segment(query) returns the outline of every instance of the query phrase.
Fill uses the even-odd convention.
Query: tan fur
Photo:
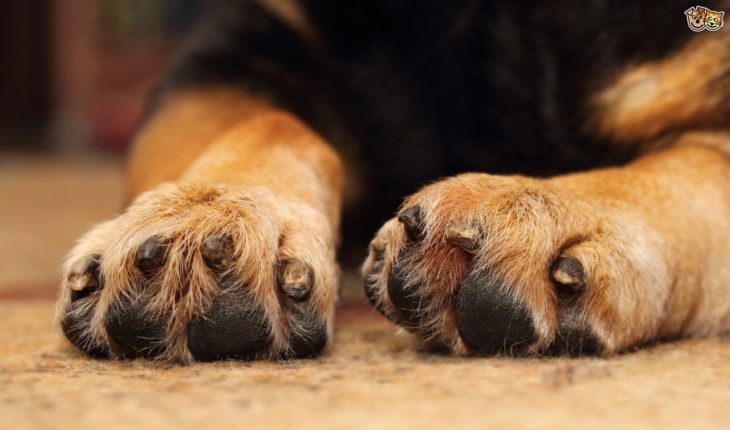
[[[652,143],[651,139],[656,138],[668,132],[675,132],[693,128],[725,124],[726,108],[729,96],[728,90],[719,84],[728,73],[730,38],[726,32],[698,34],[680,51],[662,60],[637,65],[631,64],[588,102],[594,114],[593,119],[587,125],[591,132],[596,132],[621,144]]]
[[[439,339],[457,353],[469,352],[459,339],[453,319],[453,294],[468,272],[487,265],[494,267],[507,286],[531,311],[539,339],[530,347],[535,352],[550,344],[556,335],[559,308],[548,270],[554,260],[561,255],[579,258],[588,274],[588,288],[579,301],[580,307],[604,346],[603,353],[611,353],[657,339],[679,336],[706,336],[730,329],[730,213],[730,159],[725,151],[730,150],[730,136],[695,133],[685,135],[671,148],[622,167],[540,180],[521,177],[503,177],[480,174],[464,174],[428,186],[406,200],[405,207],[419,205],[425,212],[426,237],[402,264],[409,265],[409,286],[425,281],[426,287],[413,293],[435,297],[436,318],[430,325]],[[388,303],[386,288],[388,272],[405,247],[403,226],[391,220],[375,237],[387,245],[384,269],[372,275],[378,283],[381,301]],[[480,246],[469,266],[463,263],[466,254],[443,239],[450,224],[468,222],[481,231]],[[364,273],[370,273],[375,260],[372,252],[364,266]]]
[[[166,95],[160,102],[160,106],[142,128],[134,140],[127,167],[127,200],[161,183],[177,179],[212,141],[238,123],[255,114],[271,108],[270,104],[259,96],[255,98],[241,92],[226,88],[207,88],[203,89],[188,89]]]
[[[226,271],[241,281],[232,287],[262,305],[271,323],[273,343],[260,357],[276,357],[285,351],[290,336],[302,328],[291,323],[288,315],[298,304],[283,306],[278,296],[277,273],[281,262],[294,261],[307,265],[314,270],[312,291],[308,303],[316,317],[327,325],[331,339],[337,277],[334,254],[343,181],[342,169],[338,157],[322,140],[291,115],[275,111],[242,93],[200,90],[171,97],[141,133],[131,160],[130,189],[133,195],[143,191],[119,217],[98,226],[82,237],[67,259],[64,272],[69,273],[74,262],[94,253],[102,255],[101,271],[104,288],[87,299],[86,306],[97,303],[91,326],[84,329],[89,345],[109,345],[104,322],[106,311],[123,297],[140,294],[151,314],[168,316],[168,329],[161,358],[189,363],[192,358],[187,350],[185,328],[191,316],[204,312],[219,289],[216,275],[206,265],[200,253],[201,244],[213,234],[223,234],[234,239],[234,262]],[[164,265],[141,293],[142,275],[133,263],[140,243],[156,234],[169,244]],[[64,281],[59,302],[59,318],[69,308],[70,285]]]

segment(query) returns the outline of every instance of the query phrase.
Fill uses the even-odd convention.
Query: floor
[[[92,225],[114,215],[119,210],[123,191],[121,158],[108,156],[58,158],[47,155],[36,155],[0,153],[0,239],[0,297],[11,292],[26,296],[46,291],[57,284],[60,263],[76,239]]]
[[[338,315],[335,345],[324,358],[278,363],[228,362],[182,366],[142,361],[116,362],[89,360],[68,347],[52,326],[53,300],[58,279],[58,263],[75,238],[90,225],[112,215],[118,208],[121,190],[119,160],[103,158],[60,160],[46,157],[0,156],[0,309],[0,429],[113,428],[157,429],[174,426],[181,429],[232,426],[247,428],[422,428],[554,428],[567,429],[640,428],[728,428],[730,417],[730,339],[721,338],[668,343],[611,358],[560,359],[463,359],[417,352],[406,337],[354,297],[344,300]]]

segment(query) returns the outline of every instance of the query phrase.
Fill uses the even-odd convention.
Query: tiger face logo
[[[723,19],[724,15],[724,11],[713,11],[702,6],[696,6],[686,10],[685,14],[688,26],[693,32],[700,32],[705,30],[712,31],[718,31],[724,24]]]

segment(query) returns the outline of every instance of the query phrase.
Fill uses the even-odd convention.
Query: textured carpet
[[[730,342],[722,339],[694,340],[671,343],[607,359],[462,359],[415,352],[407,339],[364,306],[347,306],[339,312],[336,344],[325,358],[277,363],[228,362],[182,366],[143,361],[114,362],[89,360],[73,351],[54,333],[51,323],[53,307],[49,300],[0,301],[0,429],[96,429],[227,428],[375,428],[543,428],[578,429],[626,428],[727,428],[730,423]]]

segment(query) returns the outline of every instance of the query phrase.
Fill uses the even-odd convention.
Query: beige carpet
[[[225,362],[184,367],[143,361],[116,362],[87,360],[64,345],[51,331],[52,304],[48,301],[0,301],[0,429],[105,429],[218,428],[229,427],[257,429],[333,428],[350,429],[553,428],[558,429],[645,428],[686,429],[730,427],[730,342],[718,339],[672,343],[608,359],[552,359],[546,360],[460,359],[413,352],[406,337],[399,336],[381,318],[362,306],[351,306],[340,311],[336,345],[324,359],[271,363]]]

